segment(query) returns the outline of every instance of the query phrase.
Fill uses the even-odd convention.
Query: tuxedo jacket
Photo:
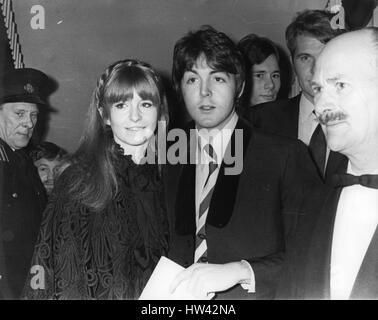
[[[284,270],[279,287],[278,298],[311,299],[330,299],[330,273],[333,232],[336,213],[339,200],[342,188],[331,188],[333,189],[314,192],[306,206],[310,209],[302,211],[306,214],[299,218],[297,228],[297,234],[289,245],[287,261]],[[378,299],[378,229],[376,229],[356,278],[350,297],[350,299]],[[320,207],[314,204],[315,194],[319,195],[318,199],[325,199]],[[320,209],[320,213],[316,212]]]
[[[246,116],[254,126],[268,132],[294,138],[298,138],[299,105],[301,93],[293,98],[264,103],[254,107],[250,107]],[[327,184],[330,184],[332,175],[338,172],[344,167],[347,162],[347,158],[343,155],[336,152],[330,151],[325,172],[324,179]],[[315,165],[312,161],[308,165]]]
[[[320,182],[315,171],[310,171],[304,166],[309,156],[307,149],[302,142],[261,132],[252,128],[243,120],[239,119],[235,129],[242,129],[243,135],[243,171],[237,175],[225,175],[226,163],[222,163],[211,200],[206,223],[206,236],[209,263],[223,264],[244,259],[250,263],[254,271],[256,283],[256,294],[250,294],[238,285],[217,295],[218,298],[237,299],[273,298],[284,257],[286,239],[292,234],[295,227],[304,192]],[[178,165],[168,165],[165,170],[166,198],[170,224],[171,236],[169,258],[186,267],[193,263],[196,222],[195,217],[195,180],[196,164],[180,164]],[[233,149],[235,131],[227,148]]]

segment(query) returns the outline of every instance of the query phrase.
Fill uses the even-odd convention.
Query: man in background
[[[368,28],[344,34],[330,41],[320,55],[318,59],[312,84],[316,113],[326,135],[328,145],[331,150],[343,154],[347,159],[347,165],[343,173],[335,174],[332,179],[332,187],[320,212],[302,216],[298,224],[297,235],[289,252],[288,266],[282,286],[285,298],[314,299],[378,299],[378,179],[378,28]],[[310,201],[310,207],[315,203]]]
[[[41,90],[47,78],[45,74],[38,70],[26,68],[11,71],[2,76],[2,88],[0,88],[0,299],[18,299],[24,286],[40,224],[42,212],[46,203],[46,194],[32,161],[23,149],[27,146],[32,136],[38,117],[39,109],[46,104],[41,95]]]
[[[250,108],[250,119],[254,126],[268,132],[299,139],[305,143],[308,147],[315,166],[318,171],[319,175],[324,181],[329,182],[333,173],[344,168],[346,164],[346,158],[338,153],[331,151],[327,147],[324,133],[316,118],[314,111],[314,94],[311,87],[311,83],[314,71],[314,67],[319,55],[328,41],[343,32],[339,29],[333,29],[330,22],[333,16],[328,12],[319,10],[305,10],[297,15],[290,25],[286,28],[286,40],[287,46],[290,52],[294,69],[301,91],[298,95],[293,98],[262,104],[254,108]]]

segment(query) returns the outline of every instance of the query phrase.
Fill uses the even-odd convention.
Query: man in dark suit
[[[308,146],[313,159],[320,176],[328,183],[333,173],[343,168],[346,163],[345,157],[328,149],[327,148],[324,134],[318,122],[314,113],[313,94],[311,87],[314,66],[319,55],[327,42],[337,35],[341,33],[341,30],[332,28],[330,22],[332,15],[326,11],[316,10],[306,10],[298,15],[286,29],[286,42],[291,54],[294,70],[298,80],[302,92],[293,98],[263,104],[249,108],[248,112],[251,121],[255,127],[261,128],[265,131],[286,136],[300,139]]]
[[[219,298],[273,298],[285,251],[285,241],[294,227],[303,192],[318,181],[316,172],[306,172],[305,162],[310,161],[306,147],[298,141],[255,131],[236,114],[235,109],[244,87],[244,66],[242,57],[235,44],[224,34],[208,26],[195,32],[190,32],[175,44],[173,63],[173,81],[176,91],[194,121],[188,128],[192,138],[185,163],[168,167],[166,192],[171,231],[171,236],[169,257],[188,268],[178,275],[171,285],[172,292],[185,281],[189,291],[202,298],[211,293],[218,293]]]
[[[42,212],[46,203],[46,194],[35,167],[23,148],[27,146],[32,135],[37,119],[39,107],[45,104],[40,95],[41,88],[44,84],[46,77],[42,72],[34,69],[27,68],[13,70],[2,76],[2,86],[0,90],[0,299],[18,299],[25,283],[39,228]]]
[[[378,299],[378,150],[378,28],[369,28],[344,34],[330,41],[319,57],[314,74],[313,85],[316,114],[325,131],[329,148],[346,156],[348,160],[347,167],[343,174],[334,174],[333,179],[333,189],[329,192],[320,212],[302,216],[298,224],[298,232],[291,248],[282,287],[283,292],[280,296],[285,298],[344,299]],[[312,199],[310,206],[315,203]]]

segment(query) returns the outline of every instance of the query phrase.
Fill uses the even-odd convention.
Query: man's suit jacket
[[[285,251],[285,240],[293,232],[304,190],[308,190],[320,181],[316,173],[302,165],[309,160],[308,150],[302,142],[253,130],[245,121],[239,119],[236,129],[243,129],[243,139],[244,161],[242,174],[236,175],[224,175],[226,164],[222,163],[212,198],[206,223],[206,235],[209,263],[223,264],[244,259],[250,263],[255,273],[256,285],[256,294],[249,294],[238,285],[225,292],[218,294],[219,298],[238,299],[257,298],[273,298]],[[167,167],[165,172],[167,208],[169,213],[171,234],[169,257],[180,264],[186,267],[193,263],[194,255],[195,225],[195,176],[196,166],[192,164],[181,164]],[[232,147],[235,131],[228,147]]]
[[[301,94],[300,94],[290,99],[279,100],[258,105],[259,106],[250,107],[246,116],[255,127],[271,133],[282,135],[287,137],[296,138],[298,137],[299,106]],[[331,181],[331,178],[334,173],[339,172],[342,167],[348,162],[345,156],[336,152],[330,151],[325,172],[325,181],[328,185]]]
[[[289,246],[287,259],[279,289],[278,298],[303,299],[330,299],[330,277],[331,255],[333,232],[336,212],[342,188],[331,188],[333,189],[314,192],[306,205],[310,210],[304,210],[305,214],[298,219],[297,233]],[[350,299],[378,299],[378,227],[374,234],[361,266],[352,290]],[[326,193],[325,201],[319,202],[322,204],[321,209],[316,203],[316,194],[322,199]],[[315,212],[320,209],[320,212]]]

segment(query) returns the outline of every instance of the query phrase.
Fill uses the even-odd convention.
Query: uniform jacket
[[[31,160],[23,150],[13,151],[4,141],[0,140],[0,255],[0,299],[19,299],[28,272],[39,228],[42,212],[46,204],[46,193],[38,175],[37,170]]]

